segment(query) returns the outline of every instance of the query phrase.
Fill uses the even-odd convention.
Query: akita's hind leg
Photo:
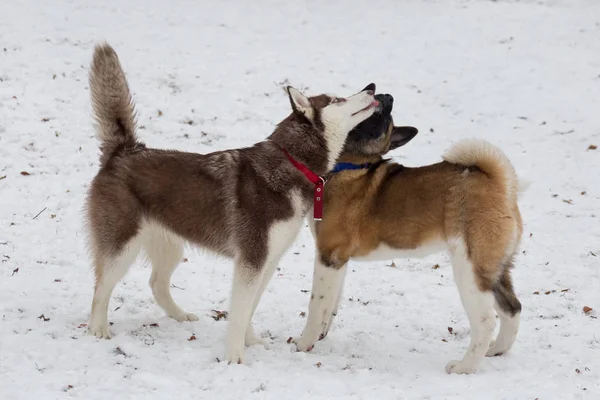
[[[499,280],[494,284],[493,291],[495,299],[495,308],[500,320],[500,329],[497,337],[488,350],[485,356],[497,356],[506,353],[512,346],[516,339],[519,328],[521,309],[521,304],[515,295],[510,274],[510,268],[512,268],[512,262],[506,265]]]
[[[94,259],[94,264],[96,275],[96,281],[89,327],[89,333],[99,338],[109,339],[112,335],[110,331],[107,315],[110,298],[115,285],[124,277],[130,266],[136,259],[141,246],[138,236],[130,240],[116,256],[111,256],[100,254],[95,254]]]
[[[480,289],[474,266],[467,255],[464,243],[460,242],[451,246],[451,254],[454,277],[460,295],[461,301],[469,319],[471,330],[471,340],[468,348],[462,360],[452,360],[446,366],[446,372],[451,373],[473,373],[483,360],[490,345],[495,327],[494,296],[491,290],[485,291]]]
[[[157,303],[165,312],[170,317],[178,321],[197,321],[198,317],[194,314],[185,312],[181,307],[177,305],[171,295],[170,286],[171,277],[176,267],[182,259],[184,243],[183,240],[165,229],[153,224],[147,227],[144,232],[144,246],[146,254],[152,266],[152,273],[149,282],[151,288],[155,299]]]

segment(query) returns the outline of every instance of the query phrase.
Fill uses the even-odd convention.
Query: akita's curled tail
[[[480,139],[464,139],[455,144],[444,154],[443,159],[448,162],[455,164],[463,165],[467,167],[474,166],[478,168],[492,179],[497,181],[504,185],[509,199],[516,202],[518,193],[524,191],[526,187],[520,187],[518,178],[515,169],[506,155],[499,148],[484,140]]]
[[[116,152],[126,148],[134,148],[138,142],[136,135],[136,120],[134,106],[126,78],[116,53],[110,45],[106,43],[95,46],[89,79],[91,96],[94,115],[97,124],[96,129],[98,138],[101,142],[100,146],[101,152],[100,163],[103,167]]]

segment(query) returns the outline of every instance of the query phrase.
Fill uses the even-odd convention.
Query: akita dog
[[[440,163],[417,168],[410,168],[382,159],[384,154],[409,142],[419,132],[413,127],[394,127],[391,113],[393,96],[380,94],[375,97],[381,104],[371,117],[357,126],[349,135],[340,159],[325,188],[324,220],[309,223],[316,242],[316,250],[312,292],[306,326],[301,336],[294,340],[299,351],[310,351],[318,340],[326,335],[339,306],[347,261],[352,260],[382,260],[399,257],[419,257],[443,250],[449,250],[456,284],[471,326],[471,344],[462,360],[449,362],[445,369],[450,373],[473,373],[485,356],[499,355],[509,350],[514,343],[519,326],[521,305],[514,292],[510,272],[522,233],[522,222],[517,202],[519,184],[514,168],[501,150],[484,140],[463,140],[451,147]],[[492,341],[495,324],[494,308],[500,319],[500,330],[496,340]]]
[[[179,321],[193,321],[199,318],[177,306],[170,293],[170,277],[180,261],[185,242],[236,260],[226,342],[226,361],[243,363],[244,346],[262,342],[255,335],[251,325],[252,315],[282,255],[294,240],[322,182],[319,178],[333,167],[350,130],[373,114],[377,103],[374,99],[375,84],[371,84],[355,95],[345,98],[326,95],[307,97],[292,87],[287,87],[292,113],[279,124],[269,138],[250,147],[204,154],[147,148],[137,137],[133,101],[118,56],[108,44],[95,47],[90,75],[90,89],[101,152],[99,172],[92,181],[86,206],[96,283],[91,310],[90,332],[100,338],[110,338],[107,310],[111,293],[142,249],[153,266],[149,283],[157,303],[171,317]]]

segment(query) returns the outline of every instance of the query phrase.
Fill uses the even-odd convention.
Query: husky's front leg
[[[244,362],[244,350],[245,346],[246,332],[249,327],[254,309],[254,304],[260,300],[256,298],[263,281],[265,272],[265,268],[256,268],[240,260],[236,260],[234,272],[234,276],[232,288],[226,340],[226,360],[230,363],[236,363],[240,364]]]
[[[338,302],[338,296],[341,292],[345,273],[346,263],[332,263],[329,256],[324,257],[317,251],[315,257],[312,292],[309,306],[309,310],[306,325],[301,336],[294,340],[299,351],[310,351],[323,332],[326,332],[331,321],[334,308]]]

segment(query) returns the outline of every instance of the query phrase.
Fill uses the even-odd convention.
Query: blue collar
[[[373,165],[370,163],[363,164],[343,163],[337,163],[331,173],[337,173],[346,170],[352,170],[367,169],[371,167]]]

